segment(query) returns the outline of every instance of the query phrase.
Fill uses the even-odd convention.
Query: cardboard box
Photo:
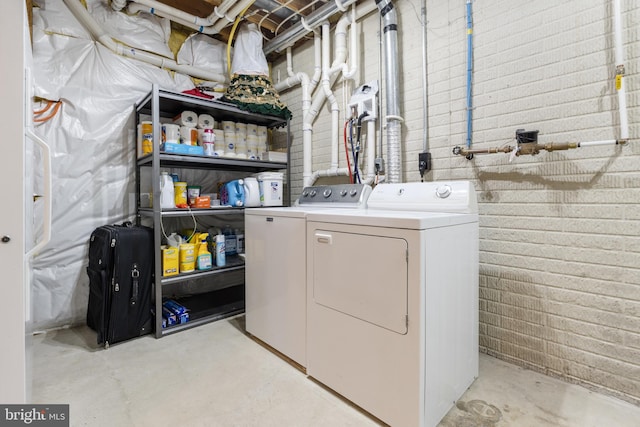
[[[173,154],[194,155],[204,156],[204,148],[201,146],[195,146],[183,144],[171,143],[162,143],[160,149],[161,151],[169,154]]]
[[[173,276],[179,274],[179,252],[178,248],[174,247],[162,247],[162,269],[164,277]]]

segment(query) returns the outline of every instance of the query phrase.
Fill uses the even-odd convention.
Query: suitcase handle
[[[130,299],[130,305],[134,307],[137,303],[138,295],[139,280],[140,273],[138,269],[138,265],[137,264],[133,264],[131,272],[132,282],[132,295]]]

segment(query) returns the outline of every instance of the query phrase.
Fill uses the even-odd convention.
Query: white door
[[[25,2],[21,0],[4,2],[0,16],[0,56],[3,60],[0,69],[0,127],[2,131],[2,166],[0,170],[1,195],[3,207],[0,211],[0,300],[3,308],[2,323],[0,330],[0,339],[2,346],[0,353],[0,376],[2,384],[0,388],[0,400],[3,404],[18,403],[26,403],[25,320],[25,288],[26,284],[24,265],[25,244],[24,135],[24,46],[22,38],[15,35],[22,35],[26,24],[24,20]]]

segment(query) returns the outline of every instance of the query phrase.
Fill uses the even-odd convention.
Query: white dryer
[[[366,210],[311,212],[307,214],[307,373],[391,426],[435,426],[478,375],[478,300],[479,232],[475,190],[470,182],[454,181],[431,183],[382,184],[374,188],[368,200]]]
[[[300,365],[306,367],[306,214],[315,211],[326,211],[349,208],[364,208],[367,198],[371,192],[371,186],[359,184],[316,186],[305,188],[298,200],[297,206],[291,207],[245,209],[245,307],[246,331]]]

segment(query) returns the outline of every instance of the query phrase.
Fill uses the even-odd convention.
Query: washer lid
[[[469,223],[478,223],[478,215],[475,213],[459,213],[437,212],[411,211],[400,211],[363,209],[347,209],[337,210],[320,210],[310,211],[307,216],[307,222],[320,222],[330,224],[338,224],[379,227],[416,230],[422,230],[440,227],[446,227]]]
[[[304,218],[309,210],[310,209],[306,209],[298,207],[274,207],[266,208],[263,207],[259,208],[245,208],[244,211],[245,216],[262,216],[281,217],[300,218]]]
[[[441,181],[439,182],[423,182],[384,184],[377,185],[371,193],[367,201],[367,209],[403,211],[417,211],[463,213],[477,213],[478,211],[475,189],[470,181]]]

